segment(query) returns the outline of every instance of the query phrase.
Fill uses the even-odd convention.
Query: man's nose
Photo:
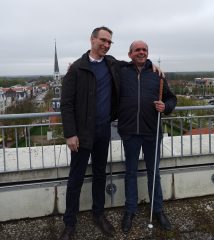
[[[104,44],[104,45],[106,48],[110,48],[111,44],[110,43],[106,41]]]

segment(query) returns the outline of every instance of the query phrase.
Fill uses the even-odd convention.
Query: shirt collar
[[[105,58],[103,57],[99,59],[95,59],[89,55],[89,61],[92,62],[103,62],[101,61]]]

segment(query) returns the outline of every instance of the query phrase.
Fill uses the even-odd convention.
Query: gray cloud
[[[213,71],[214,61],[214,49],[213,45],[214,35],[214,0],[182,0],[178,1],[164,0],[157,1],[153,0],[147,1],[143,0],[123,1],[122,0],[102,2],[97,0],[80,0],[76,1],[66,0],[0,0],[0,75],[37,74],[53,74],[54,39],[57,39],[57,44],[60,72],[65,73],[69,62],[73,61],[83,54],[90,46],[89,40],[92,29],[98,26],[104,25],[109,27],[114,31],[113,39],[114,43],[109,53],[120,59],[129,60],[127,54],[130,43],[136,39],[141,39],[147,42],[149,46],[150,58],[153,62],[157,64],[157,60],[161,58],[161,68],[165,71]]]

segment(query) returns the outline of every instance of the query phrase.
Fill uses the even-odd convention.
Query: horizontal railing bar
[[[165,120],[181,119],[185,119],[196,118],[200,119],[203,118],[214,118],[214,115],[210,115],[198,116],[193,115],[191,116],[175,116],[169,117],[163,116],[162,119]]]
[[[31,113],[13,114],[1,114],[0,116],[0,120],[8,119],[12,119],[29,118],[39,118],[46,117],[57,116],[61,116],[61,113],[59,112],[44,112],[42,113]],[[175,109],[175,111],[199,110],[207,110],[214,109],[214,105],[202,105],[198,106],[177,106]]]
[[[9,119],[13,119],[28,118],[35,118],[48,117],[55,116],[59,116],[62,114],[59,112],[44,112],[42,113],[30,113],[14,114],[1,114],[0,116],[0,120]]]
[[[17,125],[1,126],[0,125],[0,129],[15,128],[31,127],[50,126],[55,126],[62,125],[62,123],[42,123],[44,124],[40,123],[35,123],[37,124],[33,124]]]
[[[207,110],[214,109],[214,105],[200,105],[198,106],[177,106],[175,109],[175,111],[179,111],[190,110]]]

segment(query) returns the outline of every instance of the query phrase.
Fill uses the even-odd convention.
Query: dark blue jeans
[[[83,184],[84,178],[90,155],[91,153],[92,165],[92,172],[93,176],[92,181],[92,194],[93,202],[92,209],[94,217],[101,215],[104,211],[105,197],[106,175],[106,168],[110,135],[110,123],[102,125],[96,126],[94,142],[92,150],[81,148],[80,147],[78,152],[71,152],[71,158],[70,171],[67,185],[66,200],[66,210],[63,219],[65,225],[75,226],[77,220],[76,216],[79,211],[79,202],[81,189]]]
[[[141,148],[144,154],[144,158],[146,166],[147,171],[148,189],[150,200],[151,202],[152,196],[153,179],[154,169],[155,152],[156,142],[156,138],[149,137],[138,135],[134,135],[132,136],[127,136],[122,137],[124,146],[125,156],[126,160],[125,161],[126,166],[125,181],[125,198],[126,196],[125,205],[125,211],[132,213],[136,213],[137,209],[138,197],[137,176],[139,155]],[[160,212],[162,209],[163,198],[160,180],[159,166],[160,156],[160,139],[158,148],[156,173],[155,180],[154,204],[153,212]]]

